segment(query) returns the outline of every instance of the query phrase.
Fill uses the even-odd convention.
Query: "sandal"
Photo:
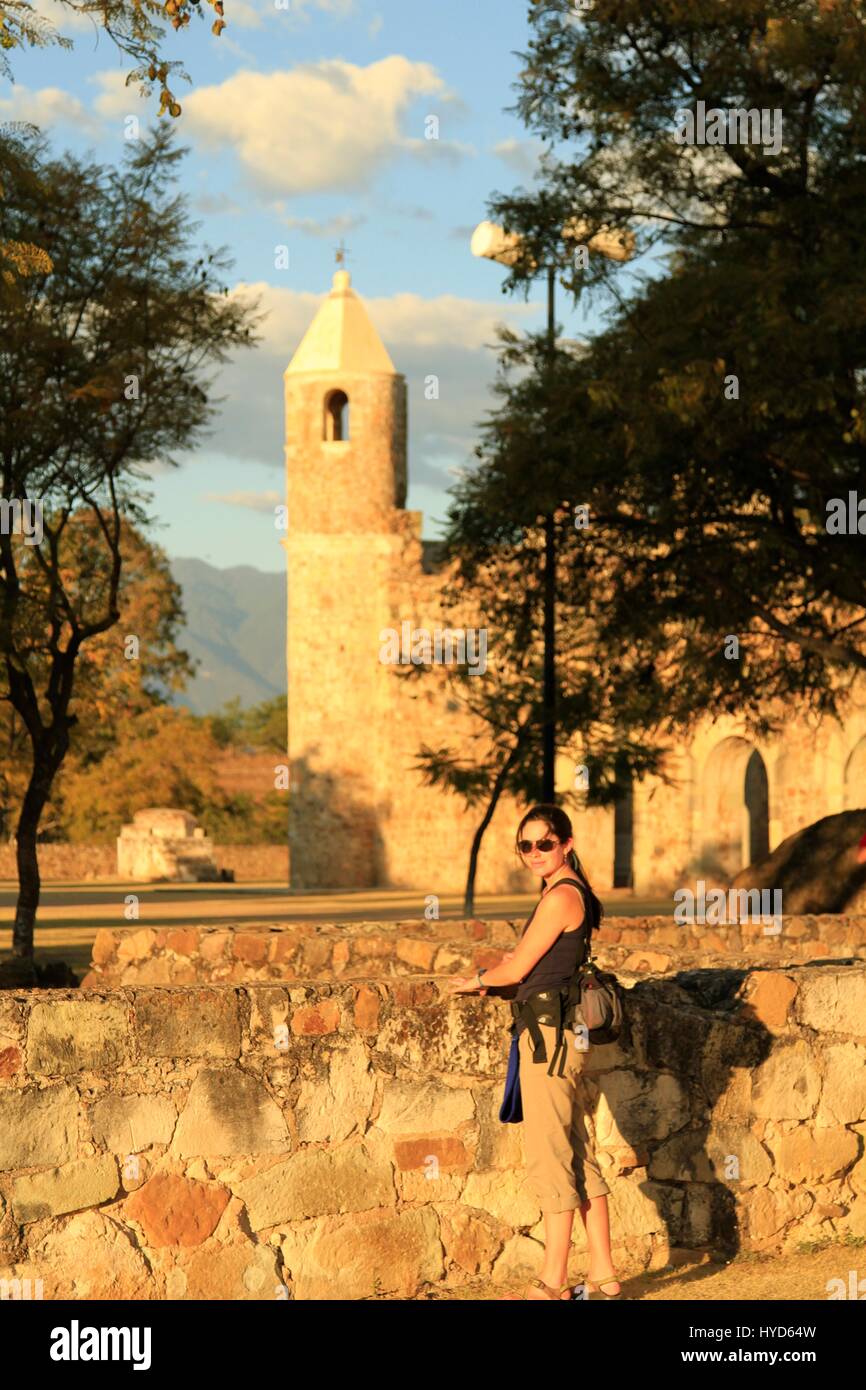
[[[545,1296],[553,1300],[568,1301],[565,1297],[566,1290],[572,1290],[573,1286],[571,1282],[567,1282],[558,1288],[546,1284],[539,1278],[533,1278],[529,1282],[527,1287],[537,1287],[545,1290]],[[528,1299],[526,1292],[522,1294],[509,1294],[504,1296],[504,1300],[529,1301],[537,1301]]]
[[[606,1293],[603,1285],[616,1283],[620,1282],[614,1274],[613,1276],[597,1281],[590,1280],[588,1276],[584,1282],[587,1293],[587,1298],[591,1298],[593,1294],[609,1300],[624,1300],[624,1296],[620,1288],[616,1293]]]

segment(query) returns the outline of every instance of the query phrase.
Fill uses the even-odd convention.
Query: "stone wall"
[[[81,983],[83,988],[138,984],[238,983],[249,980],[342,979],[416,975],[437,976],[463,972],[494,964],[518,940],[523,923],[442,920],[427,922],[413,920],[391,923],[328,923],[288,922],[240,928],[226,926],[153,929],[147,927],[103,928],[95,936],[90,970]],[[661,976],[675,970],[698,967],[717,957],[726,965],[783,964],[866,956],[866,916],[839,915],[784,917],[779,936],[766,935],[760,922],[725,926],[675,925],[670,917],[608,918],[593,939],[593,951],[604,968]]]
[[[446,920],[421,924],[412,920],[403,922],[331,923],[294,921],[245,927],[220,926],[155,929],[144,927],[99,929],[94,940],[90,972],[81,980],[84,989],[133,984],[239,983],[249,980],[335,979],[458,973],[464,967],[490,964],[514,946],[521,928],[514,923]]]
[[[118,880],[116,845],[45,843],[38,846],[40,873],[44,882],[55,880]],[[288,845],[217,845],[214,850],[217,866],[234,870],[236,881],[263,879],[288,883],[289,867]],[[1,844],[0,849],[0,879],[17,879],[15,845]]]
[[[46,1299],[309,1299],[410,1298],[476,1281],[509,1282],[539,1268],[544,1221],[524,1182],[521,1127],[497,1122],[507,1051],[507,1010],[501,1001],[443,997],[432,982],[393,979],[313,984],[131,988],[99,993],[34,992],[0,998],[0,1279],[41,1279]],[[588,1052],[581,1094],[610,1198],[614,1262],[624,1275],[662,1266],[683,1249],[785,1250],[813,1237],[866,1236],[866,963],[755,971],[699,970],[679,981],[627,979],[626,1031],[620,1041]],[[576,1221],[572,1278],[584,1271],[582,1222]]]

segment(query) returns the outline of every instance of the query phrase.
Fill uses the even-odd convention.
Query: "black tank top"
[[[516,1002],[521,1002],[537,992],[562,989],[569,984],[579,964],[585,957],[590,924],[586,910],[587,904],[584,896],[585,919],[578,929],[561,933],[520,983],[515,998]],[[568,883],[573,884],[583,893],[583,886],[575,879],[564,879],[558,881],[549,891],[553,891],[562,884]],[[524,926],[521,938],[525,935],[537,910],[538,903]]]

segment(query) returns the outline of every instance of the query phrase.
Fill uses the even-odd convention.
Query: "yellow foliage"
[[[24,277],[39,274],[50,274],[53,270],[53,263],[47,252],[42,248],[31,244],[15,241],[0,242],[0,256],[13,265],[19,276]],[[5,269],[3,274],[8,283],[14,283],[14,275]]]

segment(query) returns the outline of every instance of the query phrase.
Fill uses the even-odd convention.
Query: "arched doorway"
[[[846,761],[844,783],[844,809],[851,810],[866,807],[866,737],[862,737],[854,747]]]
[[[702,790],[702,817],[699,833],[701,867],[722,877],[732,877],[744,867],[765,858],[769,852],[769,802],[766,766],[760,753],[747,739],[731,737],[721,741],[711,753],[704,768]]]
[[[613,888],[633,888],[633,853],[634,807],[633,787],[631,779],[618,769],[617,774],[618,795],[614,805],[614,855]]]
[[[744,794],[748,823],[748,856],[745,864],[754,864],[766,858],[769,853],[769,805],[767,772],[763,759],[755,749],[746,765]]]

